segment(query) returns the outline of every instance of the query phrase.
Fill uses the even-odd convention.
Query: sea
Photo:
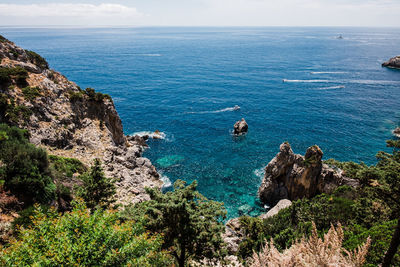
[[[277,153],[282,142],[288,141],[295,153],[303,154],[309,146],[316,144],[324,151],[324,158],[376,164],[375,154],[381,150],[390,152],[384,141],[393,137],[392,130],[400,125],[400,71],[381,67],[381,63],[400,53],[400,28],[258,27],[169,27],[117,28],[14,28],[0,27],[0,34],[26,49],[33,50],[45,57],[52,68],[60,72],[83,88],[90,87],[112,96],[123,123],[125,134],[150,134],[159,129],[162,139],[149,139],[149,147],[143,155],[150,159],[162,175],[165,191],[171,190],[174,181],[182,179],[188,182],[198,180],[198,190],[209,199],[224,202],[229,218],[245,215],[256,216],[269,208],[258,201],[257,190],[263,178],[264,168]],[[246,136],[236,137],[232,134],[234,123],[244,117],[250,127]]]

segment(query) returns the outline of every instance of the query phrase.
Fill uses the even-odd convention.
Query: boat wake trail
[[[212,111],[206,111],[190,112],[185,112],[185,114],[203,114],[218,113],[225,112],[236,111],[240,109],[241,108],[237,105],[233,106],[235,107],[228,107],[223,109]]]

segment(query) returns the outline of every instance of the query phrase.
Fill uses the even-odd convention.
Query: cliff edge
[[[60,73],[50,69],[46,60],[34,52],[22,49],[0,35],[0,121],[29,130],[31,143],[46,148],[50,154],[78,159],[89,166],[95,158],[101,159],[104,164],[104,169],[107,176],[117,179],[117,203],[126,204],[145,200],[149,198],[143,189],[146,187],[161,187],[162,183],[155,168],[147,158],[142,157],[144,141],[137,137],[128,138],[124,135],[121,121],[110,96],[96,92],[90,88],[83,90]]]

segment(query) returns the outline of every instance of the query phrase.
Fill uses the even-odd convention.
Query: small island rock
[[[400,69],[400,56],[395,56],[397,57],[394,57],[383,63],[382,66],[385,67]]]
[[[248,129],[248,125],[243,117],[241,120],[236,122],[234,125],[234,134],[237,135],[243,135],[247,133]]]

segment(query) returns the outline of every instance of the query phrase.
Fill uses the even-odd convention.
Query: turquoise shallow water
[[[84,88],[93,87],[112,96],[123,122],[126,134],[159,129],[165,134],[165,139],[150,141],[150,149],[145,153],[162,173],[172,181],[180,178],[190,181],[198,179],[200,191],[209,198],[225,202],[230,218],[246,212],[255,215],[264,209],[257,203],[256,194],[262,176],[262,169],[278,151],[280,142],[289,141],[296,153],[303,153],[311,145],[318,144],[324,152],[324,159],[333,157],[340,160],[363,161],[370,164],[375,162],[374,153],[386,149],[384,141],[391,137],[391,131],[400,122],[400,71],[381,68],[380,63],[400,52],[400,29],[364,28],[141,28],[119,29],[42,29],[0,28],[0,33],[25,48],[34,50],[47,58],[52,68],[61,72]],[[244,138],[234,138],[231,133],[234,122],[244,117],[249,124],[249,133]],[[235,105],[242,107],[239,111],[232,111]],[[344,40],[335,39],[340,33]]]

